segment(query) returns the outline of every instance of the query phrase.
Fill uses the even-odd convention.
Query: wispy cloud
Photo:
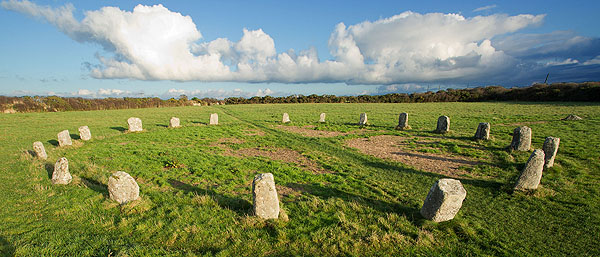
[[[495,4],[491,5],[489,5],[477,8],[472,11],[475,12],[479,12],[487,10],[490,10],[495,8],[498,6]]]

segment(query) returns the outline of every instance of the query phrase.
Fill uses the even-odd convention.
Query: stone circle
[[[466,191],[459,180],[445,178],[437,181],[431,188],[426,198],[420,211],[423,217],[424,217],[435,222],[441,222],[453,219],[460,209],[462,205],[462,203],[466,196]]]
[[[71,182],[72,178],[71,174],[69,172],[68,162],[67,158],[63,157],[56,162],[54,166],[54,170],[52,176],[52,183],[55,184],[68,184]]]
[[[117,201],[120,204],[124,204],[130,201],[133,201],[139,199],[139,187],[134,178],[127,173],[122,171],[118,171],[109,176],[108,184],[108,188],[110,199]]]
[[[514,188],[514,190],[521,190],[519,191],[532,190],[537,189],[541,179],[544,165],[544,161],[545,157],[544,151],[540,149],[536,149],[530,156],[523,170],[520,175]]]
[[[254,179],[252,184],[253,202],[253,210],[255,215],[261,218],[266,219],[278,219],[280,210],[278,197],[275,186],[274,178],[271,173],[264,173],[262,174],[257,174]]]
[[[57,134],[59,146],[65,146],[72,145],[72,141],[68,130],[64,130]]]

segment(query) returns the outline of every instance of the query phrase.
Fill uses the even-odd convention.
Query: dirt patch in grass
[[[244,131],[245,132],[244,135],[247,136],[264,136],[265,134],[265,132],[261,130],[257,129],[249,129]]]
[[[324,169],[319,165],[315,162],[309,159],[298,152],[290,149],[280,148],[246,148],[237,150],[233,150],[229,148],[221,147],[225,150],[223,155],[228,156],[240,157],[244,158],[251,157],[264,157],[268,158],[272,160],[276,160],[288,163],[293,163],[306,170],[308,170],[316,174],[331,173],[330,171]]]
[[[468,173],[460,167],[471,167],[485,163],[459,156],[453,156],[438,154],[417,152],[408,150],[403,147],[407,138],[397,136],[385,135],[381,135],[368,138],[358,138],[347,140],[346,145],[350,147],[358,149],[361,153],[371,155],[379,158],[397,161],[424,171],[432,172],[449,176],[457,176]]]
[[[225,147],[225,145],[234,144],[240,144],[244,143],[244,141],[240,139],[232,137],[228,137],[230,138],[219,138],[216,142],[212,142],[209,146],[216,146],[225,149],[229,149]]]
[[[348,132],[326,131],[316,130],[314,129],[315,125],[308,125],[303,127],[278,125],[277,127],[280,129],[283,129],[289,132],[300,134],[304,136],[311,137],[332,137],[346,135],[351,134]]]

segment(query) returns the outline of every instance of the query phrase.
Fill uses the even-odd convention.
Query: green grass
[[[580,255],[599,256],[600,221],[600,132],[600,105],[583,103],[425,103],[421,104],[334,104],[246,105],[51,113],[0,114],[0,203],[0,255],[35,256],[179,256],[212,255],[227,256],[350,255],[354,256],[389,255]],[[366,155],[344,146],[345,139],[383,134],[403,136],[409,140],[407,147],[414,151],[463,156],[491,164],[465,168],[468,174],[459,178],[467,191],[467,197],[455,220],[436,224],[423,219],[418,211],[430,187],[441,175]],[[540,149],[546,136],[561,137],[555,168],[545,170],[539,190],[527,193],[513,193],[511,189],[530,152],[506,152],[515,123],[526,123],[533,131],[533,147]],[[280,203],[289,220],[261,220],[251,215],[251,182],[256,173],[272,172],[280,190]],[[141,200],[121,206],[109,199],[106,184],[111,173],[119,170],[130,173],[140,184]],[[225,152],[257,147],[268,151],[283,148],[295,150],[328,172],[313,172],[295,164],[262,157],[234,157]],[[313,126],[317,130],[357,132],[330,138],[311,138],[279,129],[282,112],[288,112],[292,121],[288,126]],[[87,142],[76,140],[74,147],[54,147],[57,133],[66,128],[74,135],[81,125],[89,125],[93,139]],[[54,162],[62,156],[68,158],[74,182],[65,186],[52,185],[49,178]],[[493,140],[480,142],[471,140],[479,122],[490,122]],[[27,153],[34,141],[43,141],[49,156],[47,161],[36,160]],[[440,114],[451,118],[450,133],[441,135],[432,133]],[[124,133],[130,116],[142,118],[145,131],[140,133]],[[395,131],[399,112],[407,112],[412,130]],[[370,125],[362,128],[356,125],[360,112],[367,112]],[[175,129],[166,127],[171,116],[180,117],[183,127]],[[207,126],[210,113],[219,113],[220,126]],[[559,121],[571,112],[580,116],[584,121]],[[317,124],[320,112],[327,112],[327,123]],[[237,139],[237,143],[218,140],[222,138]],[[247,135],[261,130],[264,135]]]

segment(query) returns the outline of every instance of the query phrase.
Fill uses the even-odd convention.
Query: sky
[[[37,1],[1,0],[0,8],[0,95],[14,96],[31,95],[52,95],[95,98],[110,97],[178,97],[183,94],[189,97],[236,97],[304,95],[317,94],[350,95],[423,92],[431,90],[497,85],[508,87],[525,86],[543,82],[549,72],[548,82],[600,81],[600,21],[597,17],[600,1],[459,1],[297,1],[63,1],[59,0]]]

